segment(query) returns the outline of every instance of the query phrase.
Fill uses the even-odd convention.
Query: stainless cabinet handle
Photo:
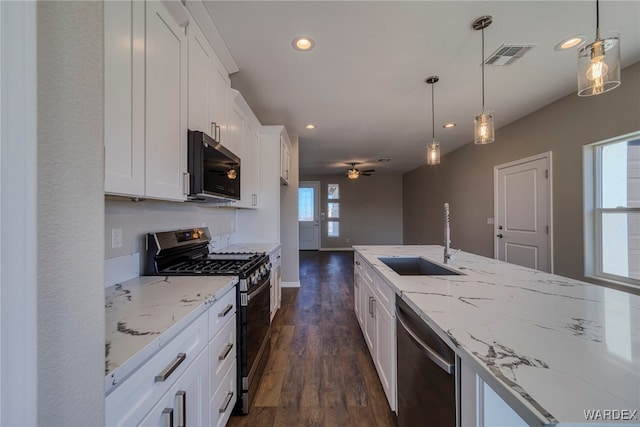
[[[372,303],[373,305],[372,310],[372,314],[371,314],[373,318],[376,318],[376,302],[375,298],[372,298]]]
[[[220,143],[221,141],[221,127],[217,125],[215,127],[215,140]]]
[[[186,172],[184,173],[183,174],[183,193],[184,195],[188,195],[190,192],[190,173]]]
[[[169,364],[161,373],[155,376],[155,382],[161,382],[165,381],[186,358],[186,353],[179,353],[174,361]]]
[[[369,297],[369,313],[372,317],[373,316],[372,311],[372,303],[373,297]]]
[[[162,412],[162,416],[164,419],[164,427],[173,427],[173,409],[171,408],[164,408]]]
[[[215,127],[216,129],[216,124],[215,122],[211,122],[211,127],[210,132],[211,136],[215,141],[216,137],[216,132]]]
[[[233,306],[232,304],[228,304],[223,311],[218,314],[218,317],[224,317],[232,310]]]
[[[178,427],[186,427],[186,391],[181,390],[176,393],[176,397],[178,398]]]
[[[231,391],[229,392],[228,392],[225,402],[222,407],[219,408],[219,413],[225,413],[234,395],[235,394]]]
[[[233,347],[233,343],[228,343],[224,351],[220,354],[218,359],[221,361],[226,359],[230,352]]]

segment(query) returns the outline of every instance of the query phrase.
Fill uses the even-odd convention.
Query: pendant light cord
[[[481,61],[482,67],[482,114],[484,114],[485,104],[485,100],[484,79],[484,29],[484,25],[481,30],[482,34],[482,63]]]
[[[431,104],[432,110],[432,141],[435,141],[435,128],[434,113],[435,115],[434,108],[434,88],[435,82],[431,84],[432,90]]]
[[[596,40],[599,40],[600,38],[599,19],[599,0],[596,0]]]

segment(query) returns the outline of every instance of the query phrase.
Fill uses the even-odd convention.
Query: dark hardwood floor
[[[394,426],[398,423],[389,407],[353,310],[353,252],[300,251],[300,288],[282,288],[282,305],[272,322],[271,354],[249,415],[231,417],[228,426]]]

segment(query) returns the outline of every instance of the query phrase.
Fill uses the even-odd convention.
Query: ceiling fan
[[[360,163],[353,162],[349,162],[351,163],[345,163],[347,164],[351,166],[351,167],[347,172],[347,177],[354,180],[360,177],[361,176],[371,176],[372,173],[376,171],[372,169],[361,171],[355,167]]]

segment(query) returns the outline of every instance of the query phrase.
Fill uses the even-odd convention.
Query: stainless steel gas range
[[[260,253],[226,253],[222,254],[210,253],[208,246],[211,238],[208,228],[198,228],[152,233],[147,234],[147,253],[145,274],[174,276],[179,275],[238,275],[239,283],[237,290],[237,330],[238,348],[237,352],[238,370],[238,399],[235,412],[241,414],[247,414],[261,377],[270,352],[270,266],[268,254]]]

